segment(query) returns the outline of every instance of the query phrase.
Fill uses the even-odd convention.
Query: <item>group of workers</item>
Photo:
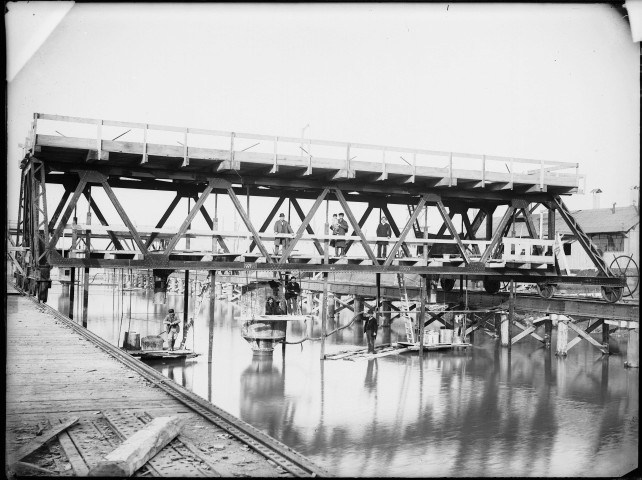
[[[265,315],[282,315],[287,314],[296,315],[300,313],[299,302],[299,298],[301,291],[299,283],[296,280],[296,276],[290,276],[285,285],[285,303],[286,301],[285,311],[281,308],[279,301],[272,296],[268,297],[266,302]]]
[[[349,226],[344,217],[344,213],[332,214],[332,222],[330,226],[333,235],[342,236],[347,235]],[[288,221],[286,221],[284,213],[280,213],[279,218],[274,224],[274,234],[290,234],[294,233]],[[376,236],[379,237],[391,238],[392,232],[391,227],[388,223],[386,217],[382,217],[376,231]],[[347,241],[342,238],[330,240],[330,246],[335,248],[335,256],[340,257],[344,257],[346,253]],[[277,237],[274,241],[274,256],[279,255],[282,245],[284,252],[289,243],[289,238],[283,237]],[[377,258],[386,258],[387,252],[388,241],[382,240],[377,240]]]

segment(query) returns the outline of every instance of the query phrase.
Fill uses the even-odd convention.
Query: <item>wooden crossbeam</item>
[[[202,215],[210,229],[214,230],[214,223],[208,212],[204,205],[200,206],[200,211]],[[229,253],[230,251],[221,235],[215,235],[215,237],[223,249],[225,253]],[[197,195],[192,198],[196,201],[198,201]]]
[[[437,200],[437,206],[439,211],[452,236],[455,240],[458,248],[466,265],[470,264],[470,260],[467,253],[465,248],[463,245],[455,227],[454,226],[448,213],[445,209],[445,207],[441,201],[442,200]],[[466,216],[463,212],[461,216]]]
[[[507,227],[515,209],[513,206],[509,206],[506,211],[499,224],[497,229],[491,238],[490,243],[486,248],[480,260],[482,264],[486,263],[494,250],[503,236],[504,230]]]
[[[260,238],[250,219],[243,208],[241,203],[235,193],[231,185],[228,185],[226,188],[228,195],[242,219],[247,228],[251,232],[255,242],[262,254],[265,258],[267,263],[274,263],[272,258]]]
[[[340,189],[336,188],[335,187],[334,192],[336,197],[339,201],[345,213],[357,234],[361,238],[361,243],[368,256],[373,262],[374,264],[378,263],[377,259],[374,253],[367,242],[363,233],[343,194]]]
[[[155,228],[162,228],[169,217],[175,208],[178,204],[181,198],[181,196],[178,192],[166,210],[157,224]],[[158,232],[153,232],[148,238],[145,245],[147,249],[151,245],[154,240],[158,235]]]
[[[280,196],[276,203],[270,212],[267,216],[266,219],[259,229],[259,233],[265,232],[268,227],[271,223],[275,216],[278,210],[281,206],[286,198],[285,196]],[[252,241],[249,247],[249,252],[252,252],[256,246],[256,242]]]
[[[62,216],[58,225],[49,242],[49,251],[54,250],[57,242],[70,217],[73,210],[76,206],[79,199],[87,184],[89,176],[88,172],[80,172],[80,179],[72,196]]]
[[[285,264],[289,256],[292,252],[297,243],[300,239],[303,233],[321,204],[329,192],[329,188],[325,188],[317,198],[310,211],[299,227],[296,233],[294,238],[290,241],[281,258],[278,263]]]
[[[176,233],[168,243],[163,255],[168,256],[173,250],[182,236],[184,235],[197,213],[198,213],[211,192],[215,185],[215,180],[210,180],[207,186],[197,201],[188,214],[186,218],[181,225],[178,232]]]
[[[358,224],[361,229],[365,223],[373,209],[373,205],[369,202],[366,210],[359,221]],[[346,246],[344,251],[347,255],[347,253],[351,246],[354,242],[354,240],[349,240],[346,244]],[[352,236],[355,232],[353,231]]]
[[[401,233],[395,221],[394,217],[391,213],[386,205],[381,205],[381,209],[388,221],[395,236],[399,237]],[[403,251],[405,256],[410,256],[410,251],[407,245],[404,242],[401,247]]]
[[[90,196],[88,191],[84,191],[84,195],[89,202],[92,209],[96,215],[98,219],[103,226],[109,226],[104,216],[103,216],[94,199]],[[112,242],[117,250],[123,250],[123,247],[116,235],[113,231],[108,230],[107,233],[109,235]]]
[[[101,184],[107,195],[117,211],[119,215],[125,224],[128,228],[133,238],[141,252],[142,252],[145,256],[148,252],[146,247],[133,224],[130,220],[116,196],[107,181],[108,180],[103,180]]]
[[[586,340],[597,348],[603,353],[608,354],[608,348],[603,345],[593,338],[589,334],[599,326],[603,320],[599,320],[585,330],[583,330],[579,327],[572,321],[567,322],[569,328],[573,330],[578,333],[578,337],[577,337],[567,344],[567,351],[581,341],[581,339]]]
[[[291,203],[298,215],[301,221],[305,221],[305,216],[295,196],[290,198]],[[318,253],[321,255],[324,255],[324,250],[319,241],[315,238],[313,241]],[[314,235],[314,232],[311,226],[309,224],[306,226],[306,230],[309,234]]]

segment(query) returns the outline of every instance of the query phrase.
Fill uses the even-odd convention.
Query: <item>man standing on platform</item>
[[[293,231],[289,224],[285,219],[285,216],[282,212],[279,217],[274,226],[274,234],[293,233]],[[279,255],[280,246],[283,245],[283,250],[286,249],[290,239],[284,238],[280,238],[276,237],[274,241],[274,256]]]
[[[167,340],[170,351],[174,351],[174,344],[180,332],[180,320],[175,316],[174,309],[169,309],[167,315],[164,320],[165,329],[168,336],[168,340]]]
[[[385,216],[381,218],[380,224],[377,226],[376,235],[378,237],[383,237],[390,238],[392,233],[391,228],[387,221]],[[387,258],[387,251],[388,241],[378,240],[377,243],[377,258]]]
[[[298,300],[300,293],[300,285],[296,281],[296,276],[291,276],[288,282],[285,287],[285,296],[288,314],[298,314]]]
[[[343,236],[347,234],[348,230],[348,224],[344,218],[344,213],[339,213],[339,217],[334,230],[334,234]],[[335,242],[335,256],[345,256],[346,240],[344,239],[336,239]]]
[[[375,353],[375,344],[378,327],[378,323],[376,317],[371,313],[365,313],[364,333],[366,336],[368,351],[367,353]]]

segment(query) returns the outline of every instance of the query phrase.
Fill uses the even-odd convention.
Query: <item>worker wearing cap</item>
[[[279,220],[277,220],[274,226],[274,233],[277,234],[289,233],[293,233],[293,231],[289,224],[285,219],[285,216],[282,212],[279,216]],[[284,251],[287,247],[289,240],[288,238],[276,237],[274,241],[274,255],[279,255],[280,246],[283,245]]]
[[[167,315],[164,320],[165,329],[168,336],[168,340],[167,340],[170,351],[174,351],[174,344],[180,332],[180,320],[175,316],[174,309],[169,309]]]

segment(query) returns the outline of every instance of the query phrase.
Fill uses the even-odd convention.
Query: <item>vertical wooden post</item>
[[[511,327],[514,321],[515,294],[515,283],[513,279],[511,279],[510,283],[509,306],[509,310],[508,333],[508,348],[511,348]]]
[[[544,321],[545,327],[545,348],[550,348],[552,340],[552,321],[550,318]]]
[[[555,314],[551,314],[551,320],[557,319],[557,348],[556,355],[565,356],[567,355],[568,333],[568,326],[567,321],[569,320],[559,318],[560,316]]]
[[[639,327],[637,327],[633,329],[628,329],[627,354],[627,359],[625,363],[625,367],[634,368],[639,368]]]
[[[185,238],[185,242],[186,250],[190,250],[190,238],[188,234],[186,234]],[[191,208],[191,199],[189,196],[187,199],[187,207],[188,207],[187,211],[188,215],[189,215]],[[191,223],[190,223],[187,228],[188,231],[191,230]]]
[[[424,205],[424,228],[423,237],[425,240],[428,239],[428,234],[427,213],[428,205]],[[427,266],[428,254],[428,245],[425,241],[423,244],[423,251],[422,249],[423,258]]]
[[[601,327],[602,331],[602,343],[608,353],[609,351],[610,337],[610,327],[603,318],[602,320],[601,318],[602,323]]]
[[[382,311],[383,309],[382,318],[383,318],[382,322],[382,326],[385,327],[390,327],[391,325],[391,302],[387,300],[383,300],[382,303]]]
[[[208,358],[208,364],[212,364],[213,352],[213,343],[214,321],[215,309],[216,301],[215,286],[215,282],[216,270],[210,270],[210,307],[209,330],[208,335],[209,335]],[[209,387],[208,396],[211,396],[211,367],[209,370]]]
[[[321,331],[322,329],[321,351],[320,356],[321,360],[325,359],[325,349],[326,327],[327,308],[328,296],[328,273],[323,271],[323,301],[321,315]],[[329,233],[329,202],[327,199],[326,204],[326,215],[324,227],[324,234],[326,237]],[[326,265],[329,261],[329,240],[326,238],[324,241],[324,262]]]
[[[500,339],[500,343],[502,347],[506,347],[510,348],[511,339],[510,338],[510,331],[509,316],[505,313],[501,313]]]
[[[424,319],[425,315],[426,295],[426,275],[420,275],[420,309],[418,321],[419,333],[418,331],[419,347],[419,353],[421,359],[423,354],[424,341]]]
[[[186,326],[188,322],[189,298],[189,271],[187,268],[185,271],[184,283],[183,296],[183,318],[182,332],[183,334],[182,341],[183,345],[186,340]]]
[[[360,314],[363,310],[364,306],[364,300],[362,296],[358,296],[356,295],[355,294],[353,303],[354,311],[354,315],[358,315],[355,320],[356,321],[362,321],[364,317]]]
[[[82,323],[83,327],[87,328],[88,322],[87,316],[88,312],[88,303],[89,275],[90,269],[87,267],[84,268],[83,287],[83,298],[82,319]]]
[[[70,281],[69,300],[68,317],[73,320],[74,316],[74,311],[75,291],[76,271],[76,267],[70,267]]]
[[[380,273],[376,273],[376,304],[375,302],[376,314],[378,320],[379,318],[379,312],[381,309],[381,299],[380,295],[381,285],[381,275]]]

